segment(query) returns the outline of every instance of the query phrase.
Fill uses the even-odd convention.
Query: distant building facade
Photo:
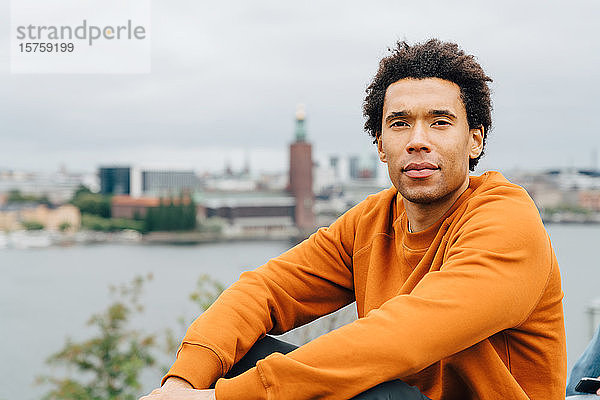
[[[17,191],[23,195],[44,196],[48,198],[53,204],[61,204],[69,201],[77,189],[80,185],[93,186],[93,176],[79,173],[68,172],[64,167],[61,171],[53,172],[38,173],[7,170],[0,170],[0,196],[5,195],[13,191]]]
[[[125,195],[117,195],[112,197],[111,202],[111,216],[114,218],[120,218],[133,219],[137,217],[144,218],[149,208],[159,207],[160,203],[160,199],[151,197],[142,197],[136,198]]]
[[[142,192],[145,196],[157,196],[161,197],[170,196],[178,196],[183,193],[191,193],[200,189],[200,181],[196,174],[192,171],[160,170],[141,170]]]
[[[181,197],[177,196],[171,197],[165,197],[161,198],[157,197],[135,197],[124,195],[116,195],[111,198],[111,214],[112,218],[139,219],[144,218],[148,212],[149,209],[160,207],[162,201],[164,205],[174,204],[172,205],[179,205],[181,202]],[[189,196],[182,199],[184,205],[188,205],[191,202]],[[196,213],[198,210],[198,206],[196,206]]]
[[[81,215],[78,208],[69,204],[54,208],[50,208],[46,205],[30,204],[9,204],[0,208],[0,230],[7,231],[11,231],[23,229],[25,223],[34,222],[41,224],[46,230],[57,231],[65,227],[67,228],[63,230],[74,231],[79,230],[81,226]]]
[[[295,234],[296,230],[294,219],[295,198],[282,193],[272,192],[267,193],[255,192],[247,193],[213,193],[198,202],[202,205],[200,210],[203,218],[211,218],[218,217],[227,223],[226,233],[235,236],[259,237]]]
[[[600,171],[595,169],[583,169],[570,168],[566,169],[550,170],[541,173],[521,172],[514,173],[511,177],[512,181],[524,187],[533,199],[540,212],[544,222],[557,223],[600,223]]]
[[[579,206],[585,209],[596,212],[600,212],[600,190],[589,190],[585,191],[581,191],[579,194]]]
[[[131,175],[132,167],[116,166],[99,168],[100,188],[100,193],[106,195],[127,195],[131,194]]]
[[[356,155],[350,156],[349,161],[349,170],[351,180],[373,179],[377,178],[378,167],[379,161],[377,155],[372,154],[367,157],[365,156],[360,157]]]
[[[105,166],[99,168],[98,174],[100,179],[100,193],[107,195],[128,195],[134,197],[171,197],[178,196],[182,194],[188,194],[201,189],[201,181],[195,173],[191,170],[154,169],[126,166]]]

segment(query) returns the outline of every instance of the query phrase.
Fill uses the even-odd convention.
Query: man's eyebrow
[[[457,118],[455,114],[450,111],[446,109],[441,109],[439,110],[432,110],[427,114],[434,116],[447,116],[451,118],[456,119]]]
[[[410,115],[411,114],[407,111],[403,111],[405,110],[401,111],[398,111],[392,112],[385,118],[385,122],[388,123],[395,118],[400,117],[405,117]]]

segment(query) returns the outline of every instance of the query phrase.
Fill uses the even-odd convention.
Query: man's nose
[[[418,123],[412,128],[409,140],[406,145],[406,150],[408,153],[419,152],[419,151],[430,152],[431,150],[427,129],[427,128],[423,123]]]

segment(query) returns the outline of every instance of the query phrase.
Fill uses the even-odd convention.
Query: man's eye
[[[451,124],[447,121],[443,120],[437,120],[439,121],[435,121],[432,125],[437,126],[442,126],[449,125]]]
[[[408,124],[406,122],[402,121],[396,121],[391,124],[391,127],[401,127],[408,126]]]

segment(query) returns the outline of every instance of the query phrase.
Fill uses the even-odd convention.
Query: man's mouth
[[[403,168],[403,173],[407,176],[411,178],[426,178],[432,175],[436,171],[440,169],[437,165],[426,162],[421,162],[419,163],[410,163]]]

